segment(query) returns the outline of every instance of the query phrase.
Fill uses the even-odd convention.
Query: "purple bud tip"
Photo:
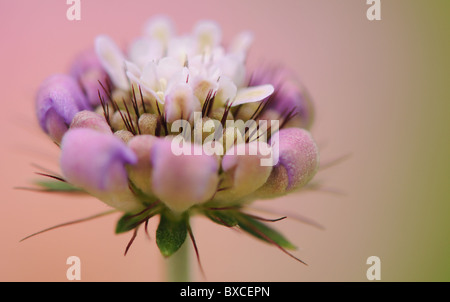
[[[74,78],[78,79],[84,74],[92,70],[103,70],[102,66],[100,62],[94,49],[93,48],[84,51],[79,54],[74,60],[70,69],[70,73]]]
[[[38,91],[36,99],[36,110],[39,123],[42,129],[54,139],[59,142],[63,134],[72,121],[76,113],[82,110],[89,109],[88,103],[80,87],[77,83],[71,76],[58,74],[47,78],[42,84]]]

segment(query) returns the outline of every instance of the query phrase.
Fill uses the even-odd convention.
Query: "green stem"
[[[182,245],[179,250],[175,252],[175,253],[165,260],[166,262],[167,274],[167,278],[169,282],[190,282],[190,266],[189,255],[190,257],[189,248],[189,244],[187,239]]]

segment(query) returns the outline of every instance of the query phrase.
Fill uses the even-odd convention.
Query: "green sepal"
[[[47,180],[43,181],[43,180],[33,182],[38,186],[41,187],[44,191],[53,192],[64,192],[83,193],[84,191],[66,182],[55,180]]]
[[[145,221],[156,215],[157,213],[161,211],[161,207],[155,202],[155,203],[149,205],[144,211],[134,214],[127,213],[122,216],[117,223],[115,233],[117,234],[129,231],[135,228]]]
[[[149,214],[147,212],[140,215],[126,214],[123,215],[118,221],[116,225],[115,233],[118,234],[122,233],[127,232],[134,229],[135,228],[140,225]]]
[[[226,210],[205,210],[205,215],[211,220],[216,223],[229,227],[233,227],[237,225],[238,221],[235,216],[236,215],[236,211]]]
[[[280,247],[291,250],[295,250],[297,246],[295,246],[290,242],[280,233],[272,228],[261,222],[249,216],[239,212],[236,216],[238,223],[239,227],[244,231],[255,237],[260,239],[271,244],[279,245]]]
[[[158,247],[160,251],[163,256],[168,257],[174,253],[181,247],[185,240],[187,236],[188,215],[183,215],[176,217],[168,211],[166,211],[161,214],[160,222],[156,232],[156,242]]]

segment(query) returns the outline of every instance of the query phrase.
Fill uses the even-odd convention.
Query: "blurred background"
[[[67,21],[67,1],[0,1],[0,81],[1,85],[0,152],[0,281],[66,281],[67,258],[75,255],[81,259],[81,281],[165,281],[165,263],[156,246],[154,235],[150,241],[141,232],[125,258],[123,253],[131,234],[114,235],[114,229],[118,214],[52,231],[19,243],[23,236],[56,224],[92,215],[109,208],[93,198],[22,191],[13,188],[27,185],[36,178],[33,163],[58,171],[58,149],[39,129],[34,112],[34,97],[39,84],[52,73],[67,72],[70,62],[78,52],[93,46],[93,39],[99,34],[108,34],[121,45],[125,45],[141,34],[145,20],[156,14],[165,14],[173,19],[179,33],[187,33],[199,19],[214,19],[221,25],[225,43],[242,30],[252,30],[256,37],[249,58],[249,67],[268,61],[283,64],[293,68],[314,99],[317,117],[312,131],[321,149],[321,160],[325,163],[344,155],[352,154],[346,161],[318,173],[316,177],[328,191],[308,191],[262,203],[266,207],[315,219],[324,226],[323,231],[287,218],[274,225],[301,249],[293,253],[309,264],[301,265],[276,248],[240,233],[219,226],[202,218],[195,218],[193,226],[207,281],[366,281],[367,257],[378,256],[381,260],[381,281],[450,281],[450,122],[450,58],[450,6],[448,1],[381,1],[381,21],[367,21],[367,1],[299,0],[155,1],[81,0],[81,21]],[[192,272],[194,280],[203,281],[197,265],[192,254]],[[157,224],[157,218],[149,226],[153,235]]]

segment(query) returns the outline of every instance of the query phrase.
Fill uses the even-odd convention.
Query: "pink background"
[[[315,100],[317,119],[312,131],[320,147],[323,163],[351,152],[351,158],[342,164],[318,173],[316,179],[345,194],[306,192],[266,202],[265,206],[300,214],[318,221],[326,227],[324,232],[289,219],[275,224],[301,249],[293,253],[310,265],[299,264],[273,247],[242,234],[216,225],[202,218],[195,218],[193,226],[208,281],[366,281],[367,257],[374,255],[381,257],[383,281],[449,279],[448,168],[448,91],[444,88],[448,83],[448,7],[443,1],[382,1],[382,21],[367,21],[365,1],[267,1],[154,1],[82,0],[81,21],[67,21],[65,1],[0,1],[1,125],[0,222],[0,281],[66,281],[66,258],[73,255],[81,259],[82,281],[164,281],[164,262],[157,249],[154,238],[150,241],[141,233],[125,258],[123,252],[131,234],[114,235],[116,215],[56,230],[19,243],[22,237],[51,225],[91,215],[108,208],[94,198],[46,194],[15,190],[15,186],[25,186],[36,177],[32,163],[58,170],[58,148],[39,130],[34,113],[34,94],[42,80],[53,73],[66,71],[75,53],[92,46],[96,35],[106,33],[123,46],[140,34],[144,22],[154,14],[166,14],[174,20],[180,33],[189,31],[197,20],[206,18],[216,20],[222,26],[225,42],[242,30],[253,30],[256,39],[250,54],[250,66],[266,61],[286,64],[295,70]],[[193,256],[193,280],[202,280]],[[158,219],[149,224],[153,235]]]

